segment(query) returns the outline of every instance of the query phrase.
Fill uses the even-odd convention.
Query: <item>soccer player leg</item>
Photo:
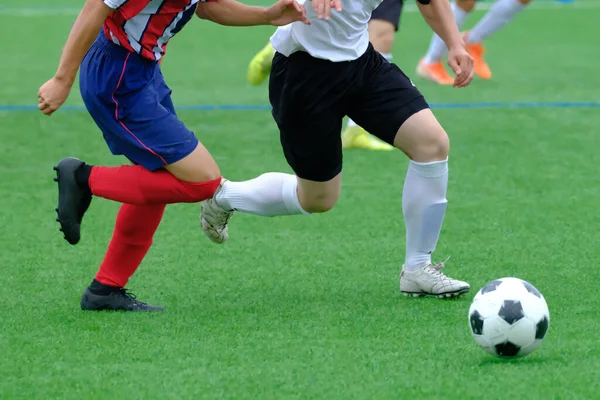
[[[199,202],[213,196],[220,183],[220,173],[216,164],[206,149],[173,113],[159,103],[157,90],[148,83],[159,66],[138,59],[136,54],[124,55],[121,63],[114,54],[106,58],[105,50],[93,46],[82,64],[80,83],[83,100],[91,115],[102,131],[112,153],[124,155],[138,165],[114,167],[92,166],[73,158],[62,159],[56,168],[59,187],[58,219],[67,241],[74,245],[80,240],[80,223],[93,195],[128,204],[155,205],[184,202]]]
[[[336,85],[336,74],[331,74],[330,68],[332,63],[322,60],[315,60],[304,52],[290,56],[292,62],[280,54],[275,55],[269,83],[269,94],[275,120],[280,130],[280,137],[285,157],[296,174],[269,172],[249,181],[239,182],[225,181],[214,197],[203,204],[203,228],[206,235],[214,241],[223,225],[212,222],[219,213],[237,211],[268,217],[326,212],[334,206],[339,196],[341,185],[342,152],[340,134],[343,112],[337,105],[338,99],[328,91],[328,85]],[[321,81],[315,82],[316,77]]]
[[[417,67],[417,75],[425,79],[444,85],[451,85],[455,80],[449,75],[444,66],[443,59],[447,51],[446,45],[438,35],[434,33],[428,50],[425,56],[419,63]],[[456,22],[459,29],[463,26],[468,16],[475,7],[476,0],[457,0],[451,4]]]
[[[142,205],[122,204],[116,218],[114,231],[104,258],[94,279],[83,295],[81,301],[81,309],[86,310],[107,310],[144,311],[162,311],[163,307],[153,306],[136,300],[124,289],[129,279],[135,272],[152,245],[153,236],[161,221],[166,205]]]
[[[109,309],[117,308],[131,310],[161,310],[162,308],[149,305],[143,305],[136,300],[127,302],[123,300],[126,296],[122,296],[115,305],[116,297],[110,293],[123,293],[122,289],[140,265],[152,244],[154,235],[161,221],[166,204],[144,205],[122,204],[116,218],[114,231],[106,253],[94,280],[82,298],[81,307],[86,310]],[[171,91],[163,80],[160,69],[155,70],[154,88],[158,96],[159,103],[175,116],[175,110],[170,96]]]
[[[445,132],[434,117],[422,95],[403,72],[393,64],[379,64],[375,57],[364,73],[368,78],[359,101],[352,105],[352,114],[359,123],[375,135],[403,151],[410,159],[402,196],[402,207],[406,230],[406,258],[401,272],[400,289],[404,294],[417,296],[430,295],[441,297],[452,297],[466,292],[470,289],[467,283],[450,278],[441,273],[445,263],[433,264],[430,258],[437,244],[447,205],[446,195],[448,180],[448,159],[449,141]]]
[[[531,0],[497,0],[490,9],[469,32],[466,32],[464,37],[467,50],[473,58],[474,64],[474,71],[476,75],[483,79],[491,79],[492,73],[488,64],[483,57],[485,52],[482,42],[487,38],[501,29],[516,17],[526,6]]]
[[[429,108],[424,108],[414,113],[402,123],[393,143],[408,155],[410,159],[402,196],[402,204],[406,230],[406,260],[400,277],[400,290],[407,296],[434,295],[441,298],[458,296],[469,291],[470,286],[465,282],[450,278],[443,274],[444,263],[432,264],[430,255],[434,252],[439,237],[447,205],[446,194],[448,182],[448,159],[449,141],[447,135]]]
[[[396,32],[398,31],[403,0],[384,0],[373,12],[368,26],[369,34],[369,40],[377,51],[387,60],[391,62],[392,58],[392,50]],[[363,128],[357,125],[352,119],[348,119],[347,125],[342,134],[342,142],[343,148],[353,148],[386,151],[393,151],[394,147],[382,141],[366,132]]]

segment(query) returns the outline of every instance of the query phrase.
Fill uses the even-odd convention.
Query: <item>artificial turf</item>
[[[0,184],[2,285],[0,291],[0,399],[286,399],[596,399],[600,385],[596,283],[600,282],[598,240],[600,185],[599,165],[600,83],[597,37],[598,2],[578,2],[558,8],[530,9],[488,42],[488,59],[495,74],[491,82],[475,81],[469,89],[457,90],[413,79],[432,104],[460,106],[433,109],[451,137],[449,207],[435,258],[450,256],[447,274],[471,282],[473,293],[455,301],[403,298],[398,291],[398,275],[404,252],[401,193],[407,162],[402,153],[345,152],[343,195],[333,211],[324,215],[267,219],[237,214],[230,223],[230,242],[220,247],[209,242],[200,231],[197,205],[169,205],[151,251],[128,286],[143,300],[167,307],[165,314],[90,313],[79,310],[80,295],[95,273],[109,240],[118,204],[95,198],[84,222],[82,243],[72,248],[60,236],[54,213],[57,194],[51,167],[60,157],[74,155],[94,164],[120,165],[126,160],[111,156],[90,117],[78,108],[82,103],[76,88],[67,104],[73,107],[48,118],[33,110],[17,110],[35,104],[37,89],[54,72],[62,45],[81,2],[66,0],[52,3],[5,0],[0,8],[0,25],[14,37],[4,35],[0,113],[3,155]],[[171,44],[162,69],[181,109],[180,116],[214,155],[226,177],[245,180],[266,171],[289,171],[280,148],[277,130],[268,110],[193,110],[195,105],[266,106],[266,87],[254,88],[245,82],[246,63],[268,38],[271,28],[225,28],[195,19]],[[545,295],[551,314],[551,328],[540,350],[525,359],[509,362],[494,359],[479,349],[470,337],[466,314],[473,294],[488,281],[507,275],[529,280]],[[431,36],[418,13],[405,13],[394,49],[394,60],[411,75]],[[589,102],[589,107],[523,107],[520,102]]]

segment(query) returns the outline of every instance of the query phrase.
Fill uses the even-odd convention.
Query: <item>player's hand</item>
[[[65,82],[54,78],[52,78],[41,86],[38,92],[38,107],[45,115],[50,115],[58,109],[66,100],[71,90],[71,86]]]
[[[313,9],[319,19],[329,20],[332,8],[339,12],[342,11],[342,7],[341,0],[312,0]]]
[[[456,76],[452,87],[459,87],[457,88],[465,87],[472,81],[474,72],[473,65],[473,58],[468,53],[463,44],[449,49],[448,56],[448,64]]]
[[[277,26],[283,26],[295,22],[300,21],[308,25],[310,22],[307,18],[305,8],[300,4],[294,0],[279,0],[279,1],[267,9],[267,17],[271,24]]]

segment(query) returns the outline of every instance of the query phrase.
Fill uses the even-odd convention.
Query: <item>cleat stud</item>
[[[53,179],[54,182],[58,182],[58,178],[56,177],[54,178]]]
[[[58,171],[58,167],[57,166],[53,166],[53,170],[56,171]]]

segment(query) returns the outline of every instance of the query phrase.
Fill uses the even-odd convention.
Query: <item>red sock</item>
[[[93,195],[122,203],[143,205],[154,204],[189,203],[195,203],[212,197],[220,183],[221,178],[199,183],[181,181],[165,170],[150,172],[140,165],[135,166],[105,167],[92,166],[88,184]]]
[[[106,254],[95,279],[103,284],[112,286],[125,287],[129,279],[133,275],[151,246],[153,236],[161,221],[166,205],[147,205],[143,206],[127,204],[123,204],[118,213],[113,234]]]

